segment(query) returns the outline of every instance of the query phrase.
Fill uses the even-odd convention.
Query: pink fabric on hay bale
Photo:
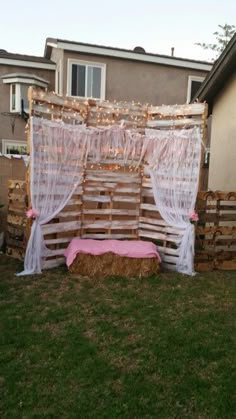
[[[100,240],[86,239],[74,238],[70,243],[65,252],[64,255],[66,258],[66,263],[68,267],[72,264],[78,253],[81,253],[95,255],[99,255],[111,252],[117,255],[125,257],[136,258],[157,258],[160,262],[161,260],[157,250],[157,246],[153,243],[144,241],[139,241],[131,240],[127,241],[111,240]]]

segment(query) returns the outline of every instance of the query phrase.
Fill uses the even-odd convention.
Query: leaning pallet
[[[196,270],[201,271],[208,271],[216,269],[221,270],[236,270],[236,192],[231,192],[209,191],[207,192],[201,192],[198,194],[197,205],[199,216],[199,222],[196,231],[196,253],[195,262]]]
[[[21,180],[8,180],[8,212],[7,219],[6,252],[8,255],[21,260],[24,258],[26,246],[26,224],[27,226],[26,210],[28,205],[26,189],[26,182]]]

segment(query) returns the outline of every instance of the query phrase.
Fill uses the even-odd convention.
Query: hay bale
[[[159,261],[155,258],[137,258],[121,257],[110,252],[102,255],[97,256],[88,254],[79,253],[76,257],[69,269],[73,273],[79,274],[83,276],[96,277],[123,276],[128,278],[133,277],[145,277],[156,274],[160,268]]]

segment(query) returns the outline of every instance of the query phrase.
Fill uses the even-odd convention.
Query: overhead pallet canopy
[[[161,129],[168,128],[188,127],[200,125],[204,129],[206,125],[207,107],[206,103],[199,103],[179,105],[166,105],[156,106],[132,102],[112,101],[103,101],[92,99],[75,99],[59,96],[52,92],[48,92],[34,88],[29,88],[30,115],[40,116],[46,118],[50,118],[54,120],[62,120],[65,122],[80,124],[86,124],[86,126],[103,127],[110,126],[116,124],[123,124],[127,127],[140,128],[157,128]]]

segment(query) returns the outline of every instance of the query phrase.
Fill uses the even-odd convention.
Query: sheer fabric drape
[[[30,188],[31,196],[31,206],[40,214],[33,222],[25,256],[24,269],[19,275],[27,275],[35,273],[41,273],[42,258],[50,255],[50,251],[45,245],[42,233],[42,225],[46,224],[58,214],[63,209],[70,199],[78,185],[81,183],[83,167],[86,151],[86,136],[72,126],[63,125],[58,123],[33,117],[31,120],[31,172],[30,176],[31,180]]]
[[[150,130],[146,130],[146,140],[153,145],[147,148],[147,152],[146,156],[148,163],[148,168],[152,184],[154,197],[157,208],[163,218],[169,225],[183,231],[182,239],[178,242],[178,258],[176,267],[178,272],[184,273],[190,275],[194,275],[194,243],[195,235],[194,226],[190,221],[189,216],[194,209],[197,195],[201,153],[201,140],[200,129],[197,127],[190,129],[158,131]]]

